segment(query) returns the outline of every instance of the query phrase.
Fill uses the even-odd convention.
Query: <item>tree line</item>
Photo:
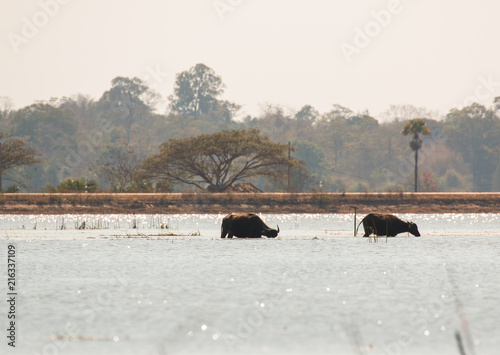
[[[22,191],[44,192],[87,191],[157,192],[207,190],[216,192],[225,191],[237,182],[249,182],[266,192],[290,191],[295,192],[320,191],[342,192],[429,191],[500,191],[500,97],[495,98],[490,107],[474,103],[466,107],[451,109],[443,118],[429,110],[409,105],[390,106],[383,114],[381,122],[366,112],[356,112],[335,103],[328,112],[321,113],[307,103],[296,111],[275,104],[266,106],[259,115],[241,117],[241,105],[223,99],[225,86],[221,77],[204,64],[198,64],[177,75],[166,113],[158,113],[155,109],[161,97],[140,78],[117,77],[111,81],[110,88],[97,99],[82,95],[58,98],[15,109],[7,97],[0,98],[0,189],[11,192]]]

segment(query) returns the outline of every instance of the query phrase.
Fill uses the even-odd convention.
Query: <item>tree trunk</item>
[[[287,185],[287,192],[289,193],[291,192],[290,188],[291,190],[291,166],[292,165],[288,164],[288,169],[287,176],[288,174]],[[290,161],[291,157],[291,144],[289,140],[288,145],[288,158]]]
[[[3,158],[2,153],[3,155],[2,150],[2,144],[0,141],[0,192],[2,192],[2,179],[3,175],[2,164],[2,156]]]
[[[131,127],[133,123],[133,112],[129,109],[127,118],[126,119],[124,123],[125,129],[126,129],[127,141],[127,147],[130,143],[131,131]]]
[[[414,185],[414,191],[417,192],[418,190],[418,149],[416,149],[415,152],[415,168]]]

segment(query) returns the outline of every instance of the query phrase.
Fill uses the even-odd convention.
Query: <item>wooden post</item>
[[[466,354],[461,337],[459,332],[457,330],[455,333],[455,337],[459,351],[461,355],[466,355]]]
[[[358,235],[357,234],[356,225],[356,220],[357,210],[356,212],[357,208],[355,206],[354,208],[354,236]]]

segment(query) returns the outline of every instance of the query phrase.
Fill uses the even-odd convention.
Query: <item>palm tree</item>
[[[415,151],[415,182],[414,189],[416,193],[418,188],[417,182],[418,176],[418,151],[422,146],[422,141],[419,137],[419,134],[425,135],[429,135],[431,133],[424,120],[419,118],[417,119],[413,119],[406,123],[401,133],[406,136],[413,133],[413,138],[410,142],[410,146],[413,151]]]

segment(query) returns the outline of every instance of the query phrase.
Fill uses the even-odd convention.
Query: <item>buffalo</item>
[[[234,236],[240,238],[259,238],[263,235],[269,238],[277,238],[279,231],[279,225],[277,230],[269,227],[264,223],[260,217],[252,213],[231,213],[223,218],[221,229],[221,238],[225,238],[227,234],[228,238],[230,238]]]
[[[417,237],[421,237],[416,224],[408,221],[404,221],[393,215],[387,214],[370,213],[364,217],[357,227],[356,232],[359,228],[360,224],[363,223],[365,233],[362,237],[368,237],[372,234],[379,236],[384,236],[393,237],[400,233],[408,232]]]

